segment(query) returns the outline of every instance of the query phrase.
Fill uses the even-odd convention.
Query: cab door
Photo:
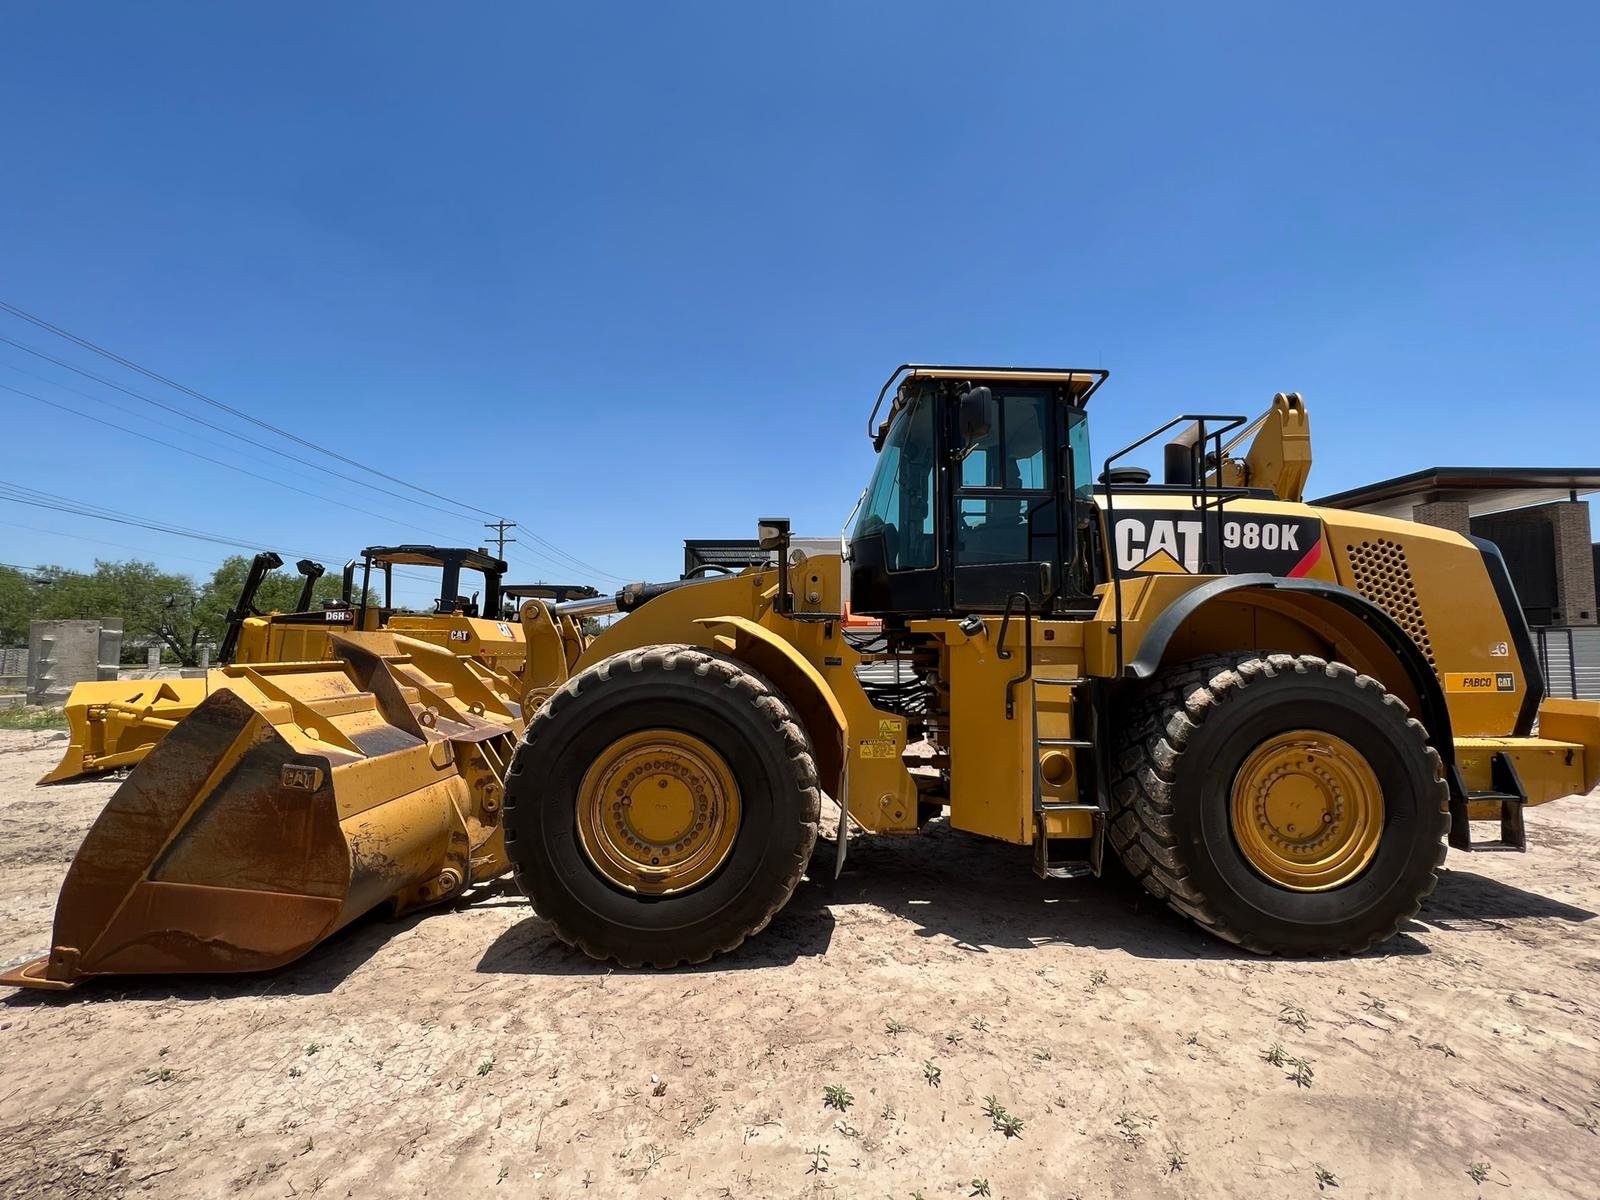
[[[1014,593],[1027,596],[1036,614],[1047,609],[1061,588],[1065,543],[1071,536],[1070,522],[1063,519],[1067,485],[1061,465],[1062,419],[1050,388],[993,386],[983,403],[988,419],[975,421],[970,413],[959,420],[964,429],[955,430],[950,517],[954,608],[958,611],[1001,610]]]

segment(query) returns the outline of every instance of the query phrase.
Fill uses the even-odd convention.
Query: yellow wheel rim
[[[1363,755],[1343,739],[1315,730],[1293,730],[1271,737],[1256,747],[1237,772],[1232,786],[1231,819],[1235,840],[1250,865],[1270,882],[1290,890],[1308,892],[1325,891],[1351,882],[1367,867],[1376,852],[1384,821],[1383,794],[1375,774]]]
[[[738,830],[741,812],[740,794],[732,772],[720,754],[699,738],[676,730],[652,729],[633,733],[608,746],[587,770],[578,788],[578,837],[593,866],[610,882],[629,891],[657,896],[686,891],[705,881],[728,857]]]

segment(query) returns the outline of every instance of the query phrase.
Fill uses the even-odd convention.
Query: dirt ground
[[[853,842],[850,870],[831,890],[808,881],[770,928],[735,956],[698,969],[653,973],[607,970],[558,946],[513,890],[496,890],[467,906],[393,923],[366,919],[296,965],[266,976],[100,982],[70,994],[9,993],[0,1002],[0,1196],[456,1196],[851,1197],[1600,1196],[1600,878],[1600,795],[1530,812],[1531,854],[1457,855],[1420,920],[1378,951],[1343,961],[1265,961],[1211,940],[1121,882],[1039,882],[1022,850],[980,843],[938,825],[926,838]],[[0,962],[12,964],[46,950],[55,893],[78,841],[114,785],[30,786],[61,751],[56,734],[0,732]],[[987,1097],[1023,1123],[1013,1138],[986,1109]],[[850,1093],[844,1110],[824,1106],[830,1086]]]

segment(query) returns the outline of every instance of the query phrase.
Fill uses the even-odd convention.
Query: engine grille
[[[1389,539],[1377,538],[1346,546],[1346,552],[1356,589],[1360,594],[1377,604],[1393,617],[1424,654],[1430,666],[1437,670],[1434,653],[1422,609],[1403,546]]]

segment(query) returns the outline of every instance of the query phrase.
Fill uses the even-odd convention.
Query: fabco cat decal
[[[1225,574],[1263,573],[1294,578],[1307,574],[1322,556],[1321,521],[1311,517],[1282,517],[1254,514],[1147,511],[1114,515],[1112,526],[1113,551],[1119,574],[1179,573],[1194,574],[1208,573]]]

